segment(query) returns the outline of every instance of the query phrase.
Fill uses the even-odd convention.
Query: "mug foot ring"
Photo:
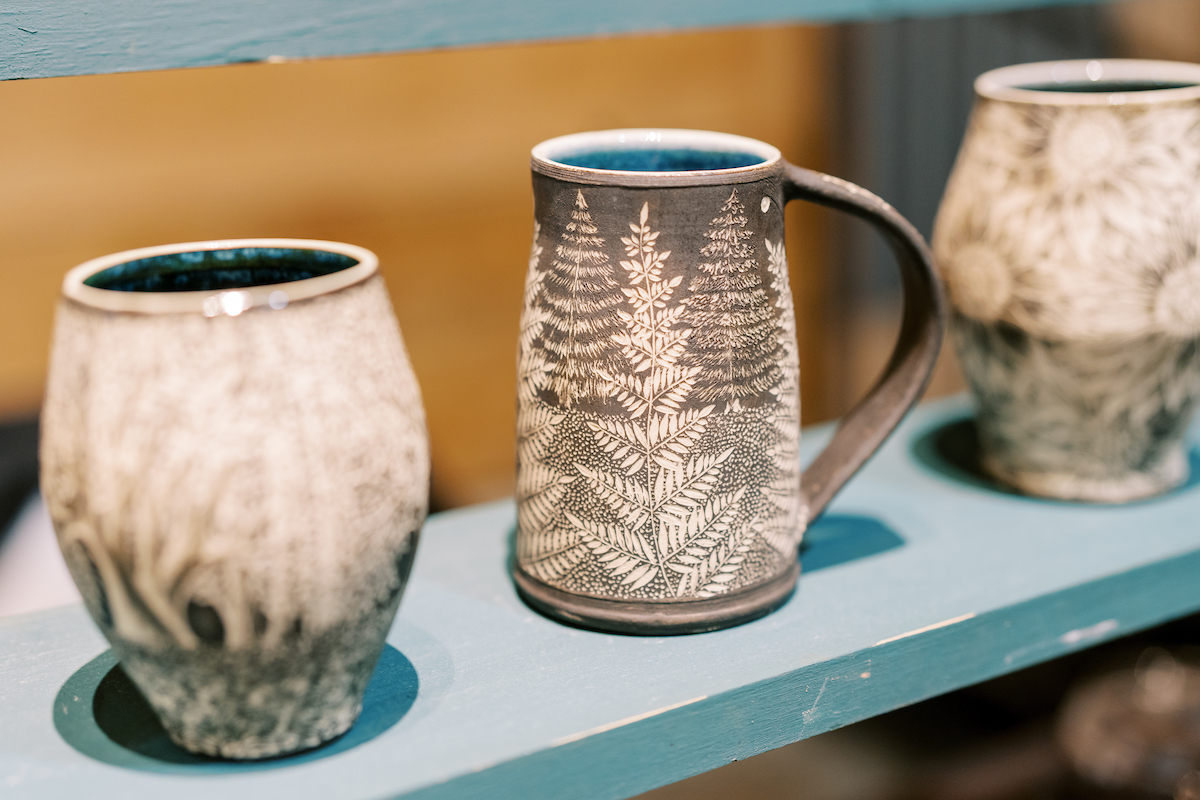
[[[787,571],[756,587],[722,596],[690,601],[623,601],[584,596],[560,590],[526,574],[518,567],[513,567],[512,574],[519,596],[533,609],[552,619],[571,625],[606,632],[651,636],[701,633],[735,626],[765,616],[781,606],[793,594],[800,571],[800,564],[795,561]]]

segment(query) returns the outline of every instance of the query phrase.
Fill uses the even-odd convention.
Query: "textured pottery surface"
[[[351,727],[406,583],[427,505],[428,449],[419,394],[382,280],[374,275],[335,291],[289,302],[286,295],[308,282],[282,284],[269,303],[243,308],[214,292],[203,312],[116,313],[65,297],[58,311],[43,423],[42,486],[67,563],[93,617],[175,741],[191,751],[233,758],[259,758],[314,747]]]
[[[728,134],[670,129],[627,129],[569,135],[541,143],[532,152],[535,223],[520,333],[518,383],[518,511],[513,578],[520,596],[535,609],[569,624],[640,635],[700,633],[747,622],[774,611],[790,597],[799,574],[798,545],[809,518],[820,513],[893,431],[923,391],[940,349],[945,313],[930,251],[915,229],[882,199],[846,181],[789,164],[768,144]],[[903,277],[904,306],[898,343],[880,380],[850,412],[802,476],[799,461],[799,371],[795,320],[783,239],[783,207],[792,199],[808,200],[865,218],[890,244]]]
[[[977,84],[979,97],[937,220],[933,245],[955,312],[954,336],[962,366],[976,398],[985,466],[998,478],[1032,494],[1105,502],[1120,502],[1165,491],[1187,480],[1187,459],[1180,443],[1200,396],[1200,90],[1179,86],[1200,82],[1200,66],[1118,61],[1025,65],[987,74]],[[1057,83],[1098,84],[1080,92],[1012,90],[1011,86]],[[1177,88],[1120,92],[1121,82],[1155,80]]]
[[[782,184],[777,170],[763,179],[732,185],[647,189],[579,184],[534,174],[536,225],[520,335],[518,447],[519,566],[543,583],[575,594],[614,599],[704,599],[752,586],[793,568],[804,523],[800,506],[798,368],[794,315],[784,252]]]

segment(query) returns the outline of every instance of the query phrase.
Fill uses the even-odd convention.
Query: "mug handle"
[[[942,290],[934,270],[932,254],[918,231],[890,205],[869,191],[843,180],[784,162],[784,201],[803,199],[863,218],[883,234],[901,269],[904,298],[902,323],[894,350],[880,378],[862,400],[840,422],[830,442],[802,474],[801,491],[809,523],[819,516],[841,488],[872,456],[917,401],[928,382],[940,350],[946,315]]]

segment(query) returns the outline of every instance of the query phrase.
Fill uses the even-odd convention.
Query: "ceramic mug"
[[[954,335],[962,367],[974,393],[984,467],[1000,480],[1030,494],[1084,501],[1122,502],[1166,491],[1185,482],[1189,468],[1181,442],[1200,394],[1200,65],[1167,62],[1108,60],[1025,64],[987,72],[976,81],[977,102],[935,225],[934,246],[954,310]]]
[[[939,290],[923,239],[889,205],[855,185],[785,163],[776,147],[754,140],[720,133],[679,130],[618,130],[566,136],[544,142],[532,150],[535,228],[520,332],[518,390],[518,520],[514,580],[526,602],[557,619],[594,628],[633,633],[688,633],[726,627],[766,614],[789,597],[799,573],[797,551],[803,530],[898,424],[925,385],[940,345],[943,315]],[[783,240],[783,205],[799,197],[864,217],[891,243],[905,277],[905,313],[899,343],[883,378],[842,423],[828,447],[801,476],[799,464],[799,376],[795,321]]]
[[[129,251],[87,262],[67,273],[59,305],[42,423],[41,486],[67,564],[91,615],[175,742],[190,751],[237,759],[261,758],[313,747],[342,733],[353,724],[407,580],[427,504],[428,450],[421,399],[373,253],[351,245],[301,240],[253,239],[180,244]]]

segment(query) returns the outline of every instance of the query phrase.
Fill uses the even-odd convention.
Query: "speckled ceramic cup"
[[[960,361],[976,398],[984,466],[998,479],[1026,493],[1071,500],[1122,502],[1165,492],[1188,479],[1188,460],[1181,441],[1200,399],[1200,65],[1134,60],[1028,63],[984,73],[976,82],[977,103],[935,225],[933,246],[954,310],[953,330]]]
[[[299,240],[241,240],[182,244],[131,251],[87,262],[67,274],[57,318],[42,426],[41,485],[67,564],[94,619],[176,743],[195,752],[237,759],[262,758],[316,746],[346,731],[354,722],[406,583],[427,505],[428,449],[419,392],[373,253],[351,245]]]

